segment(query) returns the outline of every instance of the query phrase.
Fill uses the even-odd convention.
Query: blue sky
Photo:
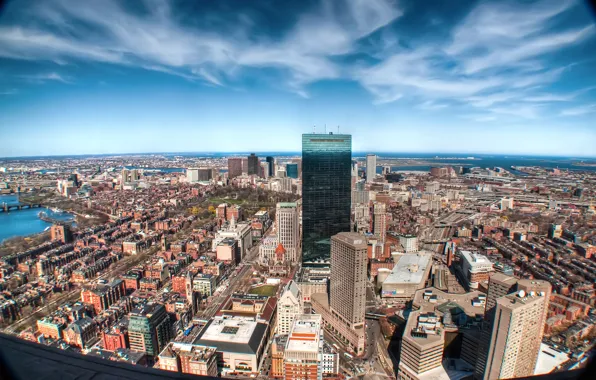
[[[8,3],[0,17],[0,156],[187,151],[299,151],[302,133],[324,129],[352,133],[354,151],[536,154],[596,157],[596,32],[593,15],[582,1],[400,1],[392,0],[210,1],[22,0]]]

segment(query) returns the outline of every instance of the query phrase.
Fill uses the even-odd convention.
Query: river
[[[39,219],[38,214],[40,211],[44,211],[52,218],[65,221],[72,220],[73,216],[67,213],[55,213],[48,209],[44,209],[34,208],[8,212],[0,212],[0,242],[12,237],[21,236],[26,236],[42,232],[52,224]],[[0,204],[5,203],[12,205],[18,204],[16,195],[0,195]]]

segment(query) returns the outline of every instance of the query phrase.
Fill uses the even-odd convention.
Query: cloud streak
[[[207,14],[195,12],[197,20],[190,22],[168,1],[146,0],[137,4],[140,8],[133,11],[127,2],[108,0],[73,3],[68,0],[47,0],[37,2],[25,11],[15,7],[10,10],[13,21],[0,26],[0,57],[33,61],[45,60],[64,65],[79,60],[135,67],[179,77],[189,81],[217,87],[234,86],[249,72],[257,71],[272,83],[305,98],[309,97],[309,85],[323,80],[345,80],[357,83],[370,93],[374,104],[387,106],[411,97],[421,112],[460,107],[476,121],[492,121],[495,115],[525,119],[537,119],[550,109],[541,105],[552,103],[573,103],[586,91],[579,90],[562,93],[549,88],[572,70],[568,63],[549,61],[555,54],[580,45],[596,35],[596,28],[589,24],[563,28],[556,22],[579,5],[576,1],[543,0],[534,2],[529,13],[525,4],[512,2],[481,2],[453,25],[444,38],[406,38],[398,33],[401,19],[408,16],[395,0],[323,0],[298,14],[288,28],[275,35],[260,32],[258,22],[248,13],[236,14],[233,22],[227,18],[230,12]],[[30,81],[73,83],[71,78],[52,72],[28,75]],[[219,27],[209,27],[209,22],[215,22]]]

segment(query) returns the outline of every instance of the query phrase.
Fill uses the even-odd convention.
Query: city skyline
[[[264,152],[274,146],[277,150],[299,152],[300,136],[317,126],[317,132],[329,131],[352,134],[355,151],[383,152],[502,154],[596,157],[596,132],[590,122],[596,111],[596,82],[592,75],[596,46],[592,14],[583,1],[485,2],[463,1],[452,4],[376,0],[339,2],[309,1],[281,8],[271,1],[247,2],[232,1],[183,3],[152,1],[142,3],[114,1],[80,3],[74,8],[65,0],[29,1],[29,8],[10,1],[0,16],[0,135],[5,143],[0,151],[1,157],[60,155],[207,151],[226,137],[226,151]]]

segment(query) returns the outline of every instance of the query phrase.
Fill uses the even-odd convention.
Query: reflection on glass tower
[[[329,260],[330,254],[330,238],[338,232],[350,232],[351,176],[352,165],[351,156],[351,135],[327,134],[302,134],[302,171],[303,181],[302,186],[303,204],[303,240],[302,249],[303,265],[308,266],[316,265]]]

